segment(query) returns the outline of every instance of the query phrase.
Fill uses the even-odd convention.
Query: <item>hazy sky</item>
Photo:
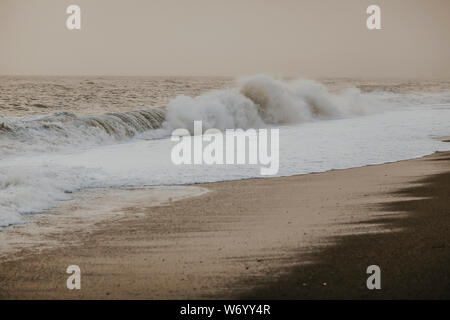
[[[0,0],[0,74],[91,75],[229,75],[234,76],[263,72],[287,76],[338,77],[431,77],[450,78],[450,0],[196,0]],[[381,8],[382,30],[369,31],[366,27],[366,7],[371,4],[378,4]],[[69,31],[64,24],[67,18],[66,9],[71,3],[81,6],[81,31]]]

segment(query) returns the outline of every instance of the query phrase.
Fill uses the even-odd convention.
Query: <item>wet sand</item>
[[[450,268],[450,153],[439,153],[423,158],[382,165],[290,177],[223,182],[196,185],[211,190],[206,194],[156,206],[143,197],[129,205],[115,209],[122,214],[113,221],[106,219],[95,222],[95,227],[79,228],[70,232],[52,233],[49,239],[58,244],[40,249],[36,246],[2,256],[0,262],[0,298],[51,299],[119,299],[252,298],[296,299],[311,298],[450,298]],[[369,291],[366,287],[366,267],[373,264],[379,265],[382,273],[382,290]],[[82,289],[70,291],[66,287],[66,267],[73,264],[80,266]]]

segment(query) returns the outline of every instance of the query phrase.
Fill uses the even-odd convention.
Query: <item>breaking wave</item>
[[[300,79],[289,82],[275,79],[264,75],[258,75],[240,80],[238,89],[232,90],[217,90],[194,98],[186,96],[180,96],[168,103],[166,118],[163,127],[167,129],[185,128],[193,132],[193,120],[203,120],[203,129],[215,128],[219,129],[240,128],[244,129],[281,124],[297,123],[346,117],[354,115],[361,115],[378,111],[386,107],[386,103],[381,101],[377,95],[368,93],[364,94],[355,88],[350,88],[339,93],[335,94],[330,93],[324,85],[314,81]]]
[[[61,112],[44,116],[0,117],[0,158],[10,155],[25,154],[33,152],[47,152],[63,150],[67,147],[81,146],[86,147],[125,141],[134,137],[151,138],[169,136],[174,129],[185,128],[193,132],[193,121],[202,120],[204,129],[215,128],[222,130],[236,128],[248,129],[280,124],[298,123],[367,114],[386,108],[386,101],[382,101],[379,94],[361,93],[357,88],[351,88],[338,93],[330,93],[324,85],[314,81],[300,79],[292,81],[281,81],[265,75],[257,75],[239,81],[236,89],[212,91],[194,98],[182,95],[169,102],[166,108],[157,108],[121,113],[110,113],[98,115],[79,115],[67,112]]]
[[[151,108],[153,109],[135,111],[123,113],[110,113],[98,115],[77,115],[73,113],[63,112],[42,116],[12,117],[0,117],[0,157],[10,155],[32,152],[54,151],[75,146],[92,146],[111,143],[129,139],[143,132],[159,128],[164,119],[164,110],[159,108]]]

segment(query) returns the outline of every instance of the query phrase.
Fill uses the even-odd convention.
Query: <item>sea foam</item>
[[[132,187],[181,184],[259,177],[259,167],[250,165],[176,166],[170,160],[172,143],[168,137],[173,129],[184,128],[192,130],[194,120],[202,120],[204,129],[252,128],[272,126],[280,127],[280,176],[326,171],[408,159],[450,149],[450,144],[441,142],[435,138],[450,135],[448,124],[450,120],[450,93],[420,93],[408,94],[382,91],[362,92],[354,87],[340,91],[329,91],[320,83],[301,79],[285,81],[261,75],[241,79],[235,88],[211,91],[196,97],[182,95],[171,100],[165,108],[150,108],[138,111],[88,115],[64,112],[38,116],[0,117],[0,226],[25,222],[28,214],[42,211],[58,205],[59,201],[71,198],[71,193],[81,189],[101,187]]]

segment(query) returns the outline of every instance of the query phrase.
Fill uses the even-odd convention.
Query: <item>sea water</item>
[[[256,165],[174,165],[171,160],[171,151],[175,143],[169,139],[172,129],[181,128],[192,130],[194,120],[202,120],[205,129],[214,128],[222,130],[236,128],[276,128],[280,130],[279,170],[277,177],[378,164],[419,157],[438,151],[450,151],[450,145],[439,138],[450,136],[450,83],[443,81],[368,81],[347,79],[315,81],[300,79],[281,80],[262,75],[236,80],[221,78],[86,78],[0,77],[0,84],[0,223],[1,227],[26,222],[28,214],[41,212],[58,205],[59,201],[71,199],[72,193],[82,189],[111,187],[115,188],[186,184],[260,177],[260,168]]]

